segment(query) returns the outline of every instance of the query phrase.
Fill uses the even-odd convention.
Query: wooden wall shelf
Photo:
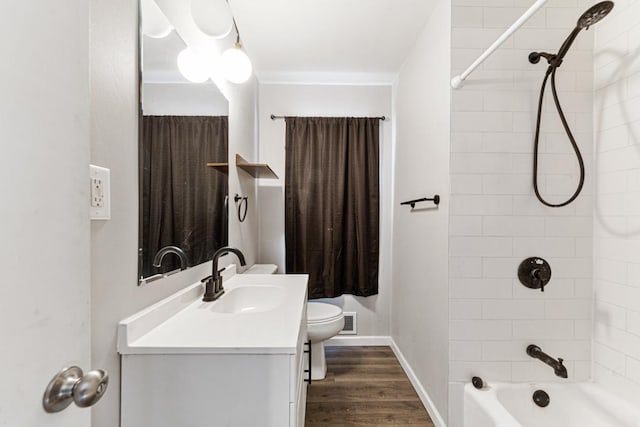
[[[236,166],[245,171],[255,178],[270,179],[278,179],[277,174],[272,170],[268,164],[254,163],[246,161],[243,157],[236,153]],[[206,165],[215,169],[225,174],[228,174],[229,163],[207,163]]]
[[[215,169],[220,172],[226,174],[224,175],[228,175],[228,168],[229,164],[227,163],[207,163],[207,166]]]
[[[253,163],[246,161],[243,157],[236,153],[236,166],[245,171],[255,178],[272,179],[278,179],[277,174],[272,170],[268,164]]]

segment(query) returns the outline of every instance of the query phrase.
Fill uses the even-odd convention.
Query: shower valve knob
[[[539,289],[544,292],[544,288],[550,280],[551,276],[551,268],[547,261],[538,257],[531,257],[524,260],[520,265],[518,269],[518,277],[522,284],[527,287],[533,289]]]

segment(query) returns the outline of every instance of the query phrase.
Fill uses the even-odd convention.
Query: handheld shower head
[[[588,9],[577,21],[577,28],[584,29],[588,29],[592,25],[598,22],[606,16],[613,8],[615,4],[611,1],[603,1]]]
[[[578,20],[575,28],[561,46],[556,55],[555,61],[558,67],[559,66],[578,34],[583,29],[587,29],[592,25],[598,22],[606,16],[614,7],[614,2],[606,0],[591,7],[585,12],[581,16]]]
[[[555,77],[557,69],[562,63],[564,57],[582,29],[587,29],[602,19],[613,9],[614,5],[613,1],[605,0],[591,7],[580,16],[575,27],[555,55],[544,52],[530,52],[528,59],[533,64],[538,63],[541,57],[545,58],[549,65],[544,77],[540,92],[534,141],[533,185],[535,194],[539,201],[548,207],[563,207],[574,201],[580,193],[583,187],[585,176],[585,171],[583,159],[560,104],[557,94]],[[580,176],[578,185],[573,195],[563,203],[551,203],[546,201],[539,192],[538,183],[538,162],[539,140],[544,91],[549,78],[551,82],[552,93],[557,110],[565,131],[573,148],[580,167]]]
[[[542,52],[532,52],[529,56],[529,61],[533,64],[538,63],[541,56],[546,58],[551,67],[556,68],[560,66],[565,56],[581,30],[587,29],[592,25],[598,22],[610,13],[614,6],[612,1],[607,0],[596,4],[583,13],[578,20],[575,27],[567,38],[563,43],[555,55]]]

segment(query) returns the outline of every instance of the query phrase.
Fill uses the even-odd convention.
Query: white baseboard
[[[357,336],[337,335],[325,342],[325,346],[391,346],[392,340],[390,336]]]
[[[430,397],[420,382],[406,359],[393,339],[389,337],[390,341],[390,346],[396,356],[414,388],[436,427],[446,427],[446,424]]]

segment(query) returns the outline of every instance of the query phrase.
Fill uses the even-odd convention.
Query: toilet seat
[[[307,323],[312,324],[330,322],[337,320],[343,317],[343,313],[341,308],[332,304],[317,302],[308,302],[307,307]]]

